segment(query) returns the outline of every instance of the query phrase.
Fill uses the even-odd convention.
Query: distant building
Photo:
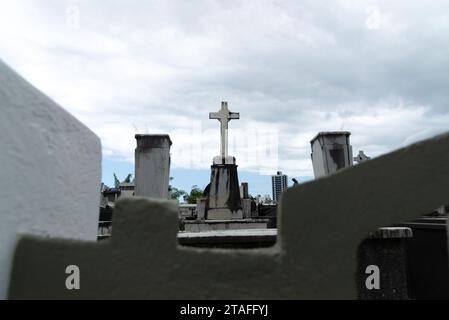
[[[272,176],[272,190],[273,200],[276,204],[279,201],[281,193],[288,187],[288,179],[287,175],[283,175],[281,171],[278,171],[277,174]]]
[[[256,205],[257,204],[273,204],[273,201],[270,195],[268,194],[267,194],[263,196],[261,195],[257,195],[255,198]]]

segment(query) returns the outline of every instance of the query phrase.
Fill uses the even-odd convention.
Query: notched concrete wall
[[[243,250],[190,249],[178,247],[176,239],[177,225],[177,208],[173,202],[141,199],[127,199],[119,202],[114,215],[112,239],[98,244],[40,239],[35,237],[24,237],[17,248],[9,295],[13,299],[36,298],[75,298],[204,299],[357,299],[355,274],[357,267],[356,255],[358,247],[371,230],[400,221],[416,218],[448,202],[449,178],[449,135],[443,135],[345,170],[324,178],[289,189],[283,194],[280,205],[280,229],[278,243],[274,248]],[[79,265],[81,273],[81,289],[70,291],[65,288],[65,267],[70,264]]]

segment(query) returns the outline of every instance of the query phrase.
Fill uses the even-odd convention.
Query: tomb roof
[[[320,132],[309,142],[312,143],[320,137],[323,136],[335,135],[338,136],[342,135],[349,136],[351,135],[351,132],[345,131],[326,131],[324,132]]]

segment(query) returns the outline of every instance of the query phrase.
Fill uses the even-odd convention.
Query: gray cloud
[[[126,1],[84,1],[48,1],[37,3],[18,1],[3,4],[0,14],[0,57],[98,133],[103,141],[105,153],[131,160],[134,144],[133,135],[136,130],[152,132],[179,132],[200,119],[203,130],[216,129],[217,123],[207,120],[208,112],[217,110],[221,100],[229,100],[231,110],[241,112],[241,120],[232,122],[231,129],[240,130],[253,123],[262,128],[274,128],[278,131],[280,168],[295,175],[311,175],[309,140],[320,130],[350,130],[355,149],[364,149],[373,157],[402,146],[406,143],[449,129],[449,114],[447,89],[449,64],[449,3],[445,1],[334,1]],[[79,28],[72,28],[67,23],[69,5],[79,8]],[[178,159],[183,159],[174,140],[174,166],[190,166]],[[258,164],[247,163],[244,168],[256,171]],[[210,163],[205,156],[199,166],[207,167]],[[197,138],[210,145],[209,137]],[[183,144],[186,138],[180,135],[177,140]]]

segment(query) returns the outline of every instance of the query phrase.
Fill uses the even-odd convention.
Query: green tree
[[[176,188],[172,188],[170,192],[170,195],[171,199],[175,200],[181,197],[182,196],[184,197],[187,193],[183,190],[178,189]]]
[[[131,180],[132,174],[128,174],[128,175],[123,182],[126,183],[131,183]]]
[[[168,190],[170,194],[171,199],[176,200],[180,198],[182,195],[184,198],[187,193],[185,191],[174,187],[170,184],[169,185]],[[171,181],[175,178],[171,177],[168,179]]]
[[[120,184],[120,182],[115,173],[113,174],[114,176],[114,182],[115,188],[119,188]]]
[[[196,204],[197,202],[197,198],[202,197],[203,195],[203,190],[197,187],[199,186],[195,185],[193,185],[191,190],[189,194],[185,194],[184,197],[184,201],[188,203],[189,204]]]

